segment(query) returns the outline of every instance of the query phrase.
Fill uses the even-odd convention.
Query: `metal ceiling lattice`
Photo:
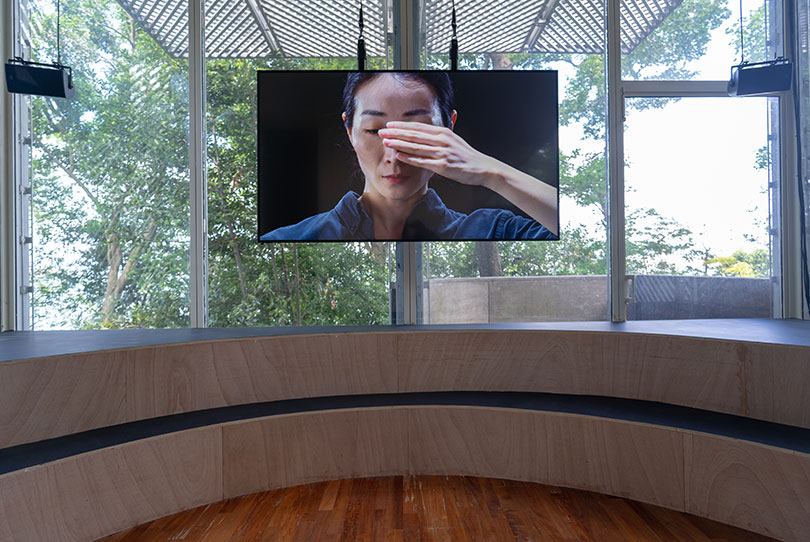
[[[604,49],[604,5],[602,0],[528,0],[509,2],[494,0],[457,0],[456,5],[460,53],[502,53],[525,52],[570,53],[602,53]],[[621,5],[621,40],[623,53],[630,53],[661,24],[667,16],[681,4],[682,0],[622,0]],[[430,54],[447,53],[451,35],[450,16],[452,0],[425,0],[425,20],[427,49]]]
[[[206,18],[206,55],[211,58],[262,58],[275,54],[291,57],[355,57],[358,32],[357,19],[361,0],[205,0]],[[560,52],[565,53],[601,53],[604,49],[604,8],[602,0],[456,0],[460,53]],[[187,0],[118,0],[124,9],[174,58],[188,55]],[[623,52],[628,53],[652,33],[683,0],[622,0],[621,36]],[[450,18],[451,0],[423,0],[424,41],[429,54],[447,53],[451,37]],[[369,56],[384,56],[389,28],[390,0],[363,0],[366,45]]]

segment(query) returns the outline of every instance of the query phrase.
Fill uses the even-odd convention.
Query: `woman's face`
[[[382,139],[377,132],[385,126],[387,122],[399,120],[441,125],[441,116],[437,103],[435,91],[421,80],[399,79],[390,74],[382,74],[361,85],[355,93],[355,110],[352,125],[347,131],[365,178],[365,191],[390,200],[409,201],[422,196],[426,192],[428,180],[434,174],[430,171],[406,164],[396,159],[396,151],[382,145]]]

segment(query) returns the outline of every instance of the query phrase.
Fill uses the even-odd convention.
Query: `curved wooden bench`
[[[805,452],[678,427],[571,413],[465,405],[404,405],[296,413],[213,424],[110,446],[0,475],[0,540],[91,540],[183,509],[237,495],[314,481],[394,474],[461,474],[532,481],[603,492],[685,511],[785,540],[800,540],[810,529],[810,456]],[[789,344],[724,337],[696,337],[620,331],[608,324],[592,329],[551,329],[540,326],[504,326],[500,328],[392,329],[253,337],[235,336],[177,344],[159,344],[0,362],[0,449],[119,424],[217,408],[298,398],[463,390],[533,392],[622,398],[685,406],[810,429],[810,338]],[[810,332],[810,325],[792,323],[791,327]]]
[[[0,448],[142,419],[219,407],[293,398],[356,394],[462,390],[547,392],[641,399],[740,415],[810,429],[810,346],[618,331],[471,328],[464,330],[409,330],[329,333],[222,339],[49,356],[0,362]],[[810,325],[802,326],[810,339]]]
[[[442,406],[385,407],[309,412],[239,421],[172,433],[102,449],[0,476],[0,539],[18,541],[65,540],[88,541],[189,508],[248,493],[318,481],[356,477],[410,474],[471,475],[539,482],[606,493],[684,511],[788,541],[805,541],[810,524],[810,455],[683,429],[573,414],[484,407]]]

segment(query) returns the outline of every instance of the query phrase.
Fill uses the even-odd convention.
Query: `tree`
[[[739,250],[735,252],[730,256],[720,257],[715,257],[707,260],[707,264],[712,267],[717,274],[721,276],[750,277],[766,277],[770,276],[770,256],[767,250],[761,249],[756,249],[749,253]]]
[[[37,243],[35,302],[54,323],[83,327],[145,326],[164,327],[188,325],[188,101],[186,60],[171,58],[112,0],[70,0],[62,9],[63,61],[74,66],[77,95],[71,102],[35,98],[31,104],[34,127],[34,190]],[[245,325],[387,323],[389,254],[385,244],[260,244],[256,242],[255,191],[255,69],[317,69],[354,67],[354,59],[283,59],[274,57],[264,60],[212,60],[207,63],[208,92],[209,272],[211,322],[214,326]],[[561,187],[576,204],[593,210],[598,224],[569,224],[558,243],[497,242],[501,272],[508,276],[532,274],[604,274],[606,267],[606,206],[604,154],[592,149],[604,140],[604,63],[601,55],[522,54],[461,56],[462,67],[492,65],[528,70],[563,61],[575,68],[559,110],[562,124],[582,126],[583,144],[561,155]],[[702,54],[710,32],[725,15],[725,1],[685,0],[655,33],[624,58],[628,74],[686,76],[685,62]],[[474,243],[430,244],[432,276],[469,276],[481,273],[483,248]],[[36,0],[32,7],[32,39],[40,60],[54,58],[55,13],[44,8],[48,0]],[[642,250],[688,246],[688,234],[669,222],[671,234],[657,237],[640,226],[644,219],[667,224],[666,218],[648,214],[629,225],[640,228],[641,241],[628,248]],[[383,65],[382,59],[369,59],[368,66]]]
[[[37,293],[36,302],[60,304],[79,319],[71,325],[112,327],[144,325],[162,327],[188,325],[188,279],[187,264],[188,224],[188,177],[187,154],[188,110],[186,61],[171,59],[119,8],[101,0],[73,0],[62,9],[62,61],[73,66],[76,96],[72,101],[38,98],[31,100],[34,146],[33,184],[39,248],[37,276],[51,285]],[[42,60],[56,57],[51,37],[57,33],[55,16],[33,6],[39,17],[32,26],[34,48]],[[59,287],[47,271],[57,272],[65,282]],[[81,247],[72,255],[65,247]]]
[[[346,69],[354,67],[354,59],[299,59],[294,62],[271,59],[265,62],[256,60],[212,60],[208,62],[208,129],[209,261],[210,319],[213,326],[248,325],[382,324],[388,322],[388,255],[384,243],[337,243],[261,244],[257,243],[256,204],[256,70],[289,67],[291,63],[298,69]],[[369,59],[368,66],[380,63],[381,59]]]
[[[48,325],[79,327],[183,326],[189,324],[188,78],[186,60],[171,58],[112,0],[71,0],[62,7],[62,62],[73,65],[77,92],[74,101],[39,99],[32,100],[34,144],[33,182],[37,239],[35,279],[36,314]],[[307,244],[261,245],[256,241],[255,70],[261,68],[339,69],[353,67],[354,59],[269,59],[265,61],[221,60],[208,62],[209,252],[210,317],[213,325],[246,325],[384,323],[388,321],[388,256],[384,244],[345,245]],[[32,6],[32,40],[39,59],[55,58],[56,18],[48,0],[40,0]],[[384,61],[372,58],[367,64],[372,67]]]
[[[598,218],[596,225],[564,225],[560,243],[567,252],[548,249],[530,251],[533,258],[557,256],[563,261],[568,259],[578,265],[530,265],[535,270],[556,268],[571,274],[584,274],[592,270],[603,274],[607,266],[606,258],[591,263],[578,258],[584,251],[591,251],[592,258],[605,258],[608,214],[605,153],[591,150],[604,144],[606,134],[605,79],[605,59],[603,55],[541,53],[481,54],[460,55],[459,64],[462,69],[544,69],[562,63],[574,68],[574,75],[567,80],[559,107],[560,124],[564,126],[580,126],[583,135],[581,146],[560,154],[560,192],[574,201],[578,206],[592,209]],[[694,76],[688,64],[704,55],[713,31],[730,15],[726,0],[686,0],[628,54],[622,55],[623,77],[629,79],[657,78],[662,79],[685,79]],[[640,209],[630,213],[626,220],[627,256],[631,266],[637,273],[698,272],[699,268],[690,265],[680,268],[671,261],[685,259],[695,264],[701,261],[690,230],[652,209]],[[660,108],[671,100],[647,99],[628,103],[629,108]],[[441,55],[428,58],[429,67],[447,68],[447,59]],[[515,244],[522,250],[529,250],[529,244]],[[529,261],[529,252],[515,261]],[[504,262],[504,274],[511,267]]]

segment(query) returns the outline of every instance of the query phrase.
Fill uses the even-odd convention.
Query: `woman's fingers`
[[[448,143],[444,135],[431,134],[422,131],[386,128],[378,131],[378,135],[384,139],[395,139],[409,141],[422,144],[436,146],[446,146]]]
[[[386,128],[379,130],[378,134],[382,137],[383,145],[397,151],[397,159],[408,164],[430,170],[446,177],[465,184],[480,184],[486,180],[488,165],[485,156],[476,151],[454,132],[445,127],[415,122],[393,121],[386,124]]]
[[[403,153],[398,153],[397,158],[399,161],[433,171],[437,173],[442,173],[443,171],[444,161],[438,159],[414,156],[414,155]]]
[[[383,139],[383,145],[402,152],[424,157],[439,158],[446,152],[444,148],[431,145],[427,145],[399,139]]]
[[[422,131],[429,134],[441,134],[449,131],[447,127],[433,125],[420,122],[398,121],[393,121],[386,123],[386,128],[397,129]]]

